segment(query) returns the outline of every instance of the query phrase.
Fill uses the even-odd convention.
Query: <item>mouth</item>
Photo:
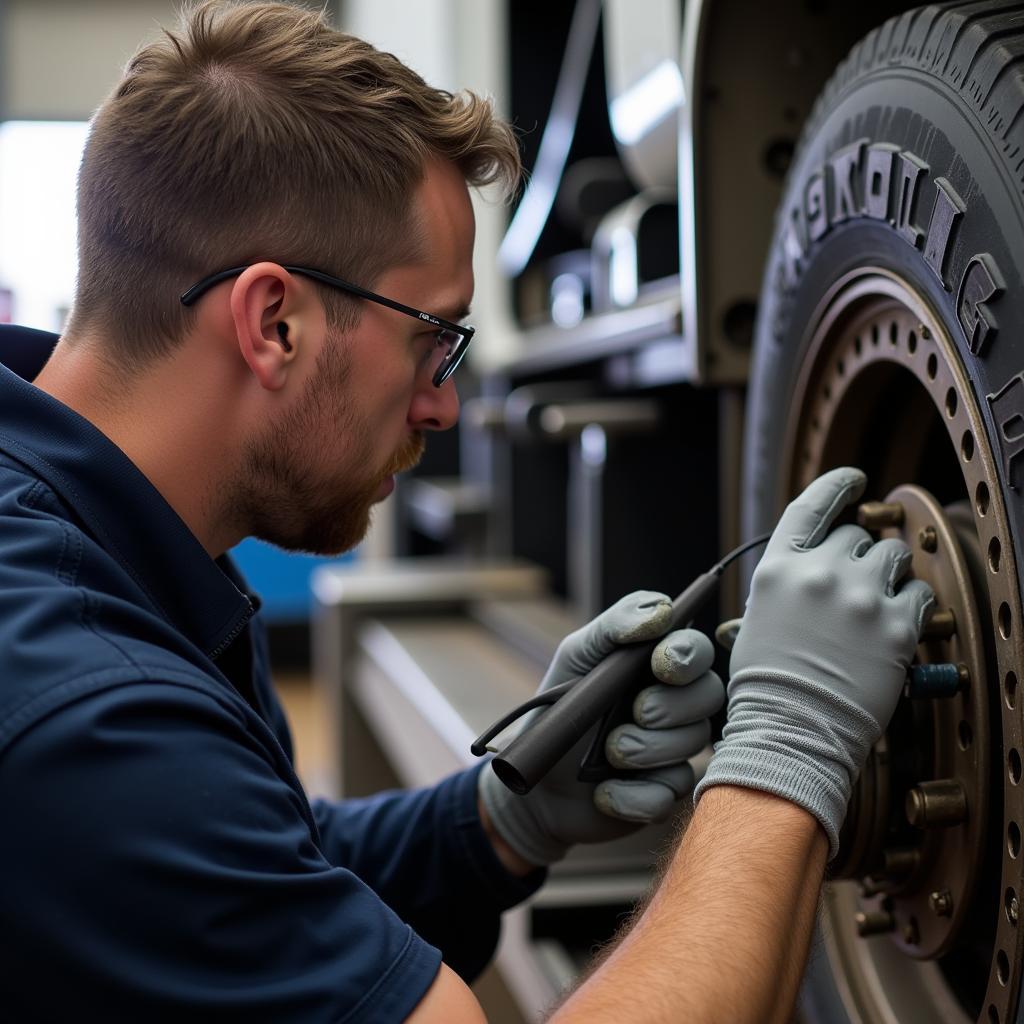
[[[422,458],[425,447],[425,440],[421,431],[412,434],[385,467],[385,475],[378,488],[376,500],[380,501],[390,495],[395,488],[395,474],[414,468]]]

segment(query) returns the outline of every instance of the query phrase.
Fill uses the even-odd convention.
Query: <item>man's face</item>
[[[368,530],[373,506],[392,492],[394,475],[415,465],[423,454],[426,430],[448,429],[457,419],[458,403],[452,379],[437,390],[431,382],[428,364],[435,337],[430,325],[376,304],[363,302],[356,327],[343,332],[329,330],[302,396],[248,446],[240,485],[232,499],[244,518],[247,532],[287,549],[335,555],[356,545]],[[465,182],[453,166],[432,164],[417,192],[415,207],[428,252],[424,261],[388,270],[371,286],[382,295],[448,319],[461,319],[472,295],[473,215]]]

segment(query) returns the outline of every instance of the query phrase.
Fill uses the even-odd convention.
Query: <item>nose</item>
[[[460,404],[453,377],[449,379],[437,389],[429,379],[417,387],[409,407],[408,424],[411,429],[440,431],[450,429],[457,422]]]

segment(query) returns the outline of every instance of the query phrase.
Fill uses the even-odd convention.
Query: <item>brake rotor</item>
[[[913,573],[934,586],[947,635],[932,637],[917,650],[919,664],[950,667],[965,679],[947,697],[903,699],[886,735],[873,751],[855,787],[834,870],[853,881],[834,881],[825,890],[824,945],[837,988],[852,1020],[873,1024],[966,1024],[972,1019],[992,1024],[1013,1020],[1020,992],[1022,948],[1018,895],[1024,882],[1024,764],[1017,676],[1022,659],[1019,578],[996,462],[973,388],[943,322],[905,280],[882,268],[861,268],[834,283],[810,320],[787,426],[785,477],[789,494],[797,493],[824,471],[838,465],[870,465],[869,482],[888,504],[903,506],[901,523],[880,524],[882,535],[902,536],[914,552]],[[915,821],[906,817],[909,792]]]

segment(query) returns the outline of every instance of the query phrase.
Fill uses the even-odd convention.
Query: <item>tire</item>
[[[763,281],[748,398],[743,476],[744,530],[749,537],[771,528],[788,499],[818,473],[837,464],[859,464],[869,473],[869,498],[881,499],[903,484],[924,490],[920,514],[943,516],[937,555],[915,550],[915,571],[926,577],[934,563],[961,615],[957,635],[922,648],[922,660],[971,661],[971,685],[947,701],[903,702],[870,781],[862,780],[850,814],[862,832],[851,877],[878,870],[885,884],[846,882],[829,887],[822,930],[813,952],[801,1001],[804,1020],[832,1024],[860,1021],[1024,1023],[1018,894],[1024,887],[1022,750],[1024,731],[1016,684],[1022,673],[1021,561],[1024,538],[1024,116],[1024,3],[974,3],[931,5],[893,19],[868,35],[837,70],[811,114],[789,173]],[[964,821],[941,831],[914,832],[904,818],[902,786],[927,779],[939,760],[964,776],[970,811]],[[852,912],[864,899],[896,925],[890,933],[862,939],[853,929]],[[917,892],[925,860],[958,877],[951,910],[941,891]],[[909,875],[879,867],[895,836],[918,845]],[[863,824],[873,814],[877,835]],[[963,616],[977,623],[970,635]]]

